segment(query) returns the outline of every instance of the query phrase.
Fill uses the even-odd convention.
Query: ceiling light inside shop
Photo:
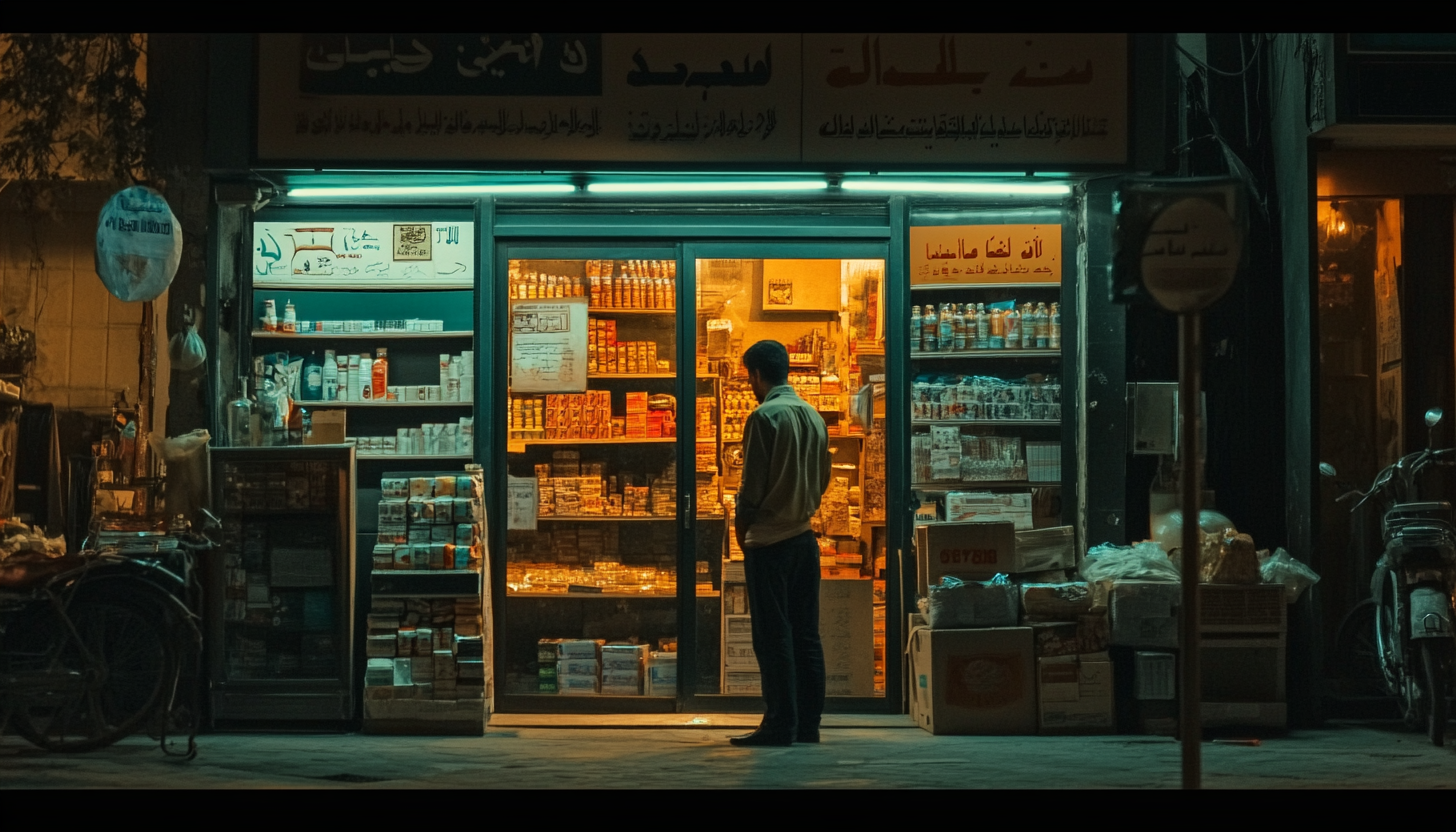
[[[576,192],[577,186],[567,183],[536,183],[530,184],[433,185],[411,186],[380,186],[302,187],[289,189],[288,196],[299,198],[344,197],[377,196],[383,197],[404,196],[520,194],[563,194]]]
[[[713,193],[736,192],[778,192],[826,190],[829,182],[822,180],[785,180],[781,181],[718,181],[606,182],[592,183],[587,186],[587,190],[592,193]]]
[[[1016,182],[1010,183],[951,181],[919,181],[884,179],[845,179],[840,186],[847,191],[899,192],[1048,196],[1064,196],[1071,193],[1071,186],[1065,184]]]

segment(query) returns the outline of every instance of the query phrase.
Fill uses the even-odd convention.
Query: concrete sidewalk
[[[1132,736],[1074,737],[932,737],[900,717],[858,717],[829,720],[820,745],[775,749],[737,749],[725,740],[742,729],[723,726],[723,715],[705,716],[706,726],[688,714],[678,728],[525,727],[530,717],[513,717],[514,727],[493,724],[482,738],[384,737],[349,734],[211,735],[200,738],[200,756],[189,764],[169,760],[146,738],[134,738],[107,749],[83,755],[49,755],[12,736],[0,739],[0,788],[488,788],[505,789],[602,788],[1176,788],[1179,784],[1179,743],[1169,738]],[[1456,748],[1433,748],[1423,736],[1386,723],[1339,723],[1261,741],[1258,747],[1205,742],[1204,785],[1215,788],[1456,788]]]

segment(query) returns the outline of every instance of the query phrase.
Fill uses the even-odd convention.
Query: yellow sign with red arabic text
[[[911,226],[910,231],[910,285],[1043,284],[1060,284],[1062,275],[1062,230],[1059,224],[1029,225]]]

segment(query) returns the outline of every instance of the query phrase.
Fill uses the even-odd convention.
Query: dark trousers
[[[806,533],[765,547],[745,548],[745,574],[754,649],[759,666],[766,709],[760,730],[792,736],[799,730],[818,730],[825,699],[825,674],[824,655],[819,632],[819,549],[813,532]]]

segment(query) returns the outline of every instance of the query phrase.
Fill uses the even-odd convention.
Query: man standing
[[[745,459],[735,513],[735,534],[745,557],[745,578],[752,624],[752,642],[759,666],[766,711],[758,730],[729,741],[739,746],[787,746],[796,742],[817,742],[825,695],[824,657],[819,632],[819,549],[809,520],[817,510],[830,477],[827,431],[821,416],[788,385],[789,355],[780,342],[765,340],[752,345],[742,357],[758,406],[746,420],[743,437]]]

